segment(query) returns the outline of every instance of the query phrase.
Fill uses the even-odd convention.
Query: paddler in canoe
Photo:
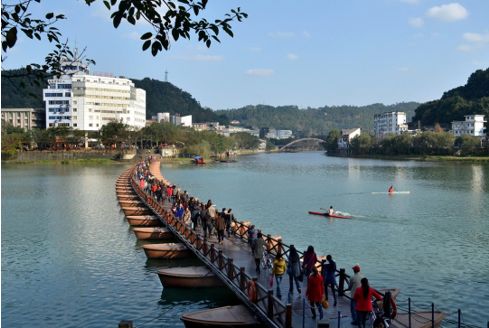
[[[335,214],[335,209],[334,211],[333,206],[330,206],[328,211],[328,215],[330,215],[330,216]]]
[[[395,192],[395,190],[393,186],[391,185],[388,189],[388,193],[391,194]]]

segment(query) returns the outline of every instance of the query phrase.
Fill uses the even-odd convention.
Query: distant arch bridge
[[[302,144],[309,145],[312,143],[316,145],[316,146],[322,143],[325,143],[325,141],[321,139],[317,138],[302,138],[293,141],[287,144],[280,148],[278,149],[281,151],[293,150],[298,148],[303,149],[309,149],[312,147],[297,147],[297,144]]]

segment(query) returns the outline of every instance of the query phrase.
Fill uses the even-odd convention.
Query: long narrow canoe
[[[234,306],[227,306],[193,312],[183,314],[180,319],[184,322],[186,328],[205,327],[239,327],[243,328],[260,327],[262,326],[254,317],[248,309],[243,305],[236,305]]]
[[[353,217],[351,216],[344,215],[338,214],[330,214],[326,212],[321,212],[309,211],[308,214],[313,215],[317,215],[334,218],[343,219],[350,219]]]
[[[371,194],[390,194],[388,195],[393,194],[410,194],[410,191],[394,191],[390,192],[387,191],[383,192],[371,192]]]

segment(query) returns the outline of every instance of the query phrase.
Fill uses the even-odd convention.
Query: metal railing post
[[[274,306],[273,295],[273,289],[269,289],[267,295],[267,302],[268,300],[267,309],[267,314],[268,318],[273,319]]]
[[[431,303],[431,315],[432,313],[431,322],[431,327],[434,328],[435,324],[434,326],[434,303]]]
[[[246,288],[245,273],[245,267],[240,267],[240,288],[243,292]]]
[[[292,306],[290,303],[286,305],[286,313],[285,324],[285,328],[291,328],[292,326]]]
[[[227,263],[228,269],[227,274],[229,279],[232,280],[233,280],[234,276],[234,270],[233,259],[229,258],[228,259]]]
[[[457,327],[460,328],[461,326],[461,311],[459,308],[457,312],[458,316]]]
[[[345,277],[346,273],[344,268],[341,268],[340,271],[339,277],[339,281],[338,296],[344,296],[344,291]]]
[[[408,328],[409,328],[413,327],[411,325],[411,299],[409,296],[408,301]]]

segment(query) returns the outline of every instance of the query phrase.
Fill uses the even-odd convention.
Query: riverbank
[[[16,160],[12,160],[2,161],[2,165],[88,165],[86,166],[93,165],[103,165],[126,164],[131,161],[119,161],[111,159],[105,158],[92,158],[90,159],[74,159],[60,160],[52,159],[30,160],[24,161]]]
[[[485,163],[489,163],[489,156],[469,156],[465,157],[457,156],[448,156],[430,155],[422,156],[418,155],[414,156],[390,155],[358,155],[354,156],[352,155],[346,156],[330,154],[326,154],[327,156],[334,157],[343,157],[348,158],[367,159],[389,160],[400,161],[436,161],[440,162],[444,161],[449,162],[470,162]]]

